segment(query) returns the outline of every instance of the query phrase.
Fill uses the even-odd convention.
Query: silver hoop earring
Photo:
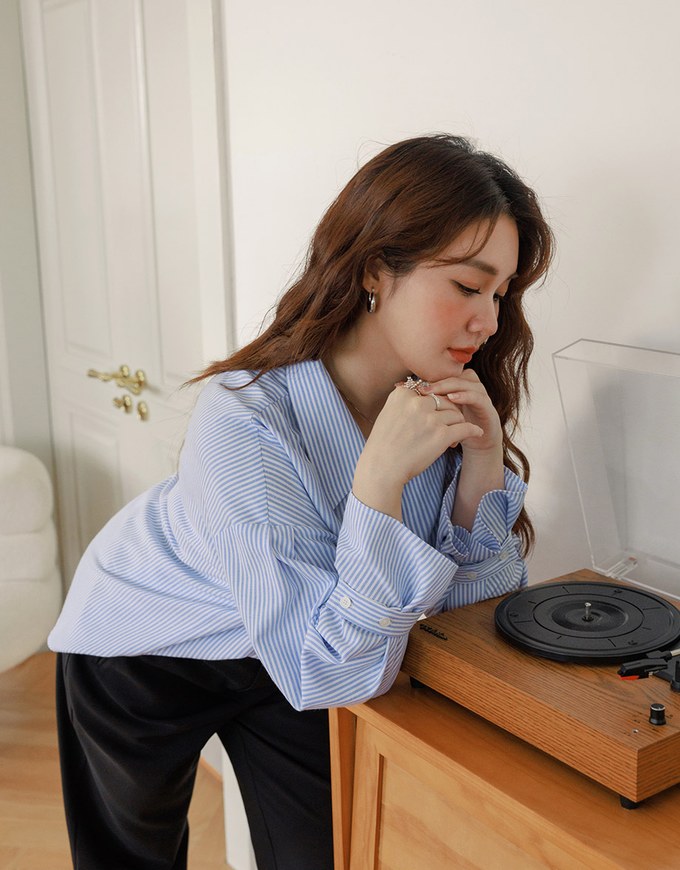
[[[375,312],[376,306],[376,297],[373,289],[369,292],[368,292],[366,305],[368,313],[371,314]]]

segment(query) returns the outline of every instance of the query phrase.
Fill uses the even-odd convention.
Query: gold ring
[[[419,386],[424,384],[423,380],[419,378],[415,378],[412,376],[408,376],[404,385],[406,389],[413,391],[420,396],[424,395],[418,389]]]

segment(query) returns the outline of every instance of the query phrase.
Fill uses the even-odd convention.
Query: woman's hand
[[[477,374],[472,369],[465,369],[460,376],[447,378],[419,389],[424,393],[433,393],[446,399],[460,409],[465,420],[478,426],[482,431],[481,435],[461,439],[464,454],[474,451],[497,451],[502,448],[503,433],[498,414]]]
[[[448,378],[433,384],[423,390],[443,396],[457,407],[467,421],[480,427],[482,434],[466,438],[462,443],[463,457],[451,519],[454,524],[471,530],[481,498],[486,492],[504,488],[503,451],[503,433],[499,416],[478,376],[474,371],[467,369],[460,376]]]
[[[372,429],[356,467],[353,486],[355,496],[370,507],[401,519],[401,495],[405,484],[428,467],[448,448],[472,438],[481,439],[485,435],[482,429],[475,421],[466,419],[464,411],[437,390],[437,400],[425,393],[421,394],[398,384],[390,394]]]

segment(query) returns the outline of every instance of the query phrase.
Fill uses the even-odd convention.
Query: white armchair
[[[59,612],[62,601],[62,586],[57,560],[57,542],[53,516],[53,493],[50,478],[43,464],[33,455],[18,448],[0,445],[0,672],[11,668],[42,648]]]

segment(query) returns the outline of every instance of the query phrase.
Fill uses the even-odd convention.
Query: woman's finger
[[[455,405],[464,404],[476,405],[480,406],[485,405],[490,401],[486,393],[472,390],[458,390],[460,391],[451,392],[446,394],[446,398]]]
[[[440,394],[444,394],[458,390],[479,389],[486,392],[484,387],[476,374],[471,370],[466,370],[460,375],[447,378],[440,381],[420,385],[419,390],[423,393],[429,393],[434,392]]]
[[[466,422],[456,423],[448,427],[452,440],[449,446],[454,446],[459,443],[463,442],[470,438],[477,438],[484,435],[484,430],[475,424]]]

